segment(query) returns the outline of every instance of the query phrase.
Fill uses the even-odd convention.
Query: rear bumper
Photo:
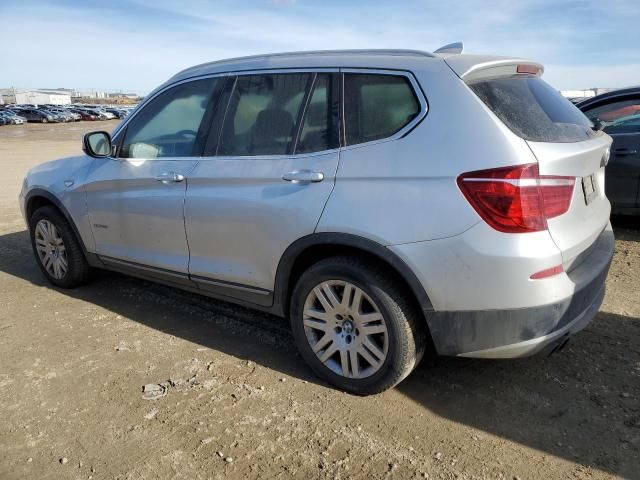
[[[533,355],[548,346],[584,328],[595,316],[604,298],[605,282],[614,251],[614,236],[609,224],[589,250],[588,254],[575,265],[565,274],[575,286],[572,294],[560,301],[544,305],[515,309],[468,311],[431,311],[425,313],[437,352],[442,355],[450,355],[485,358],[509,358]]]

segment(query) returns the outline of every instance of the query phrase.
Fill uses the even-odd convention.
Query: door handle
[[[614,151],[617,156],[627,156],[636,155],[639,151],[635,149],[619,148],[621,149],[617,149]]]
[[[294,183],[303,184],[321,182],[324,178],[324,174],[320,172],[308,170],[298,170],[287,173],[282,176],[282,179]]]
[[[155,177],[155,180],[162,182],[164,184],[175,183],[182,182],[185,178],[184,176],[175,172],[165,172]]]

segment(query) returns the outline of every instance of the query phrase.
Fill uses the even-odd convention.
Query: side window
[[[346,73],[344,77],[344,99],[346,144],[351,145],[366,142],[388,137],[394,134],[414,119],[420,112],[420,104],[408,79],[403,76],[379,74],[356,74]]]
[[[236,85],[231,95],[224,122],[217,154],[225,156],[277,155],[291,153],[306,93],[313,74],[283,74],[246,75],[237,77]]]
[[[305,111],[302,127],[296,148],[296,153],[308,153],[332,149],[339,147],[339,113],[338,74],[318,74],[316,79],[311,97]]]
[[[640,133],[640,97],[633,99],[629,99],[616,101],[587,110],[584,114],[593,122],[601,121],[604,125],[604,131],[608,133]]]
[[[221,78],[212,78],[187,83],[177,86],[161,94],[144,107],[127,125],[125,135],[119,156],[123,158],[140,158],[183,157],[193,156],[194,145],[206,110],[213,93],[222,82]]]

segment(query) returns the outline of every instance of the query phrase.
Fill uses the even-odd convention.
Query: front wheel
[[[398,282],[384,269],[356,257],[336,257],[323,260],[310,267],[300,278],[292,295],[290,312],[293,332],[299,352],[319,377],[340,388],[356,394],[367,395],[381,392],[394,386],[404,379],[418,364],[424,352],[425,336],[420,324],[420,317],[404,291],[398,289]]]
[[[50,283],[63,288],[71,288],[81,285],[88,280],[90,269],[78,240],[69,224],[61,213],[55,208],[51,206],[43,206],[34,212],[29,222],[32,247],[39,267]]]

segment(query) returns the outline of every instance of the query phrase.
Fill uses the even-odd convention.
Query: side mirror
[[[88,155],[95,158],[101,158],[108,157],[112,152],[112,146],[110,134],[104,131],[94,131],[84,135],[83,140],[83,151]]]

